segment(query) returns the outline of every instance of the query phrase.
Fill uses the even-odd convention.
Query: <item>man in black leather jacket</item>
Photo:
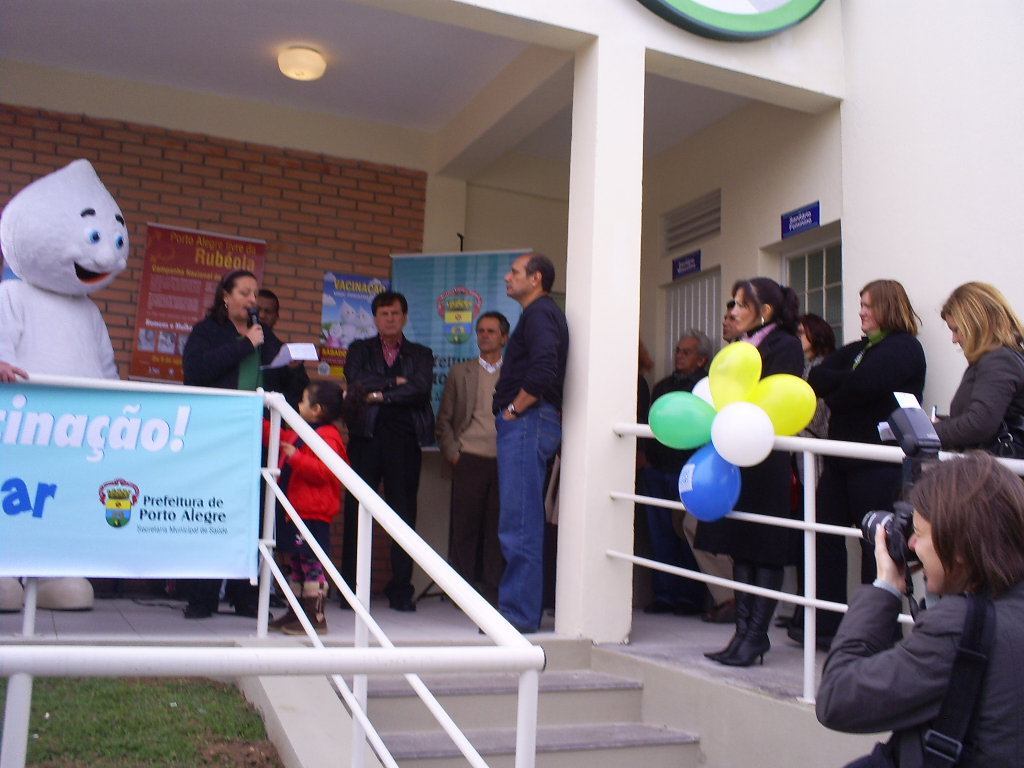
[[[353,342],[348,349],[345,371],[350,397],[360,398],[360,406],[350,424],[348,450],[351,467],[373,488],[383,483],[383,499],[411,526],[415,528],[422,445],[430,445],[434,439],[434,419],[430,398],[433,375],[433,353],[428,347],[414,343],[405,338],[403,331],[408,319],[408,302],[401,293],[385,292],[375,296],[371,306],[378,331],[378,336]],[[391,551],[392,578],[385,589],[391,609],[413,612],[412,559],[394,542]],[[358,502],[351,494],[346,497],[342,562],[342,571],[350,585],[354,585]]]

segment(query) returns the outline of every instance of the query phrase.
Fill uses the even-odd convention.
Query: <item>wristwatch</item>
[[[518,418],[519,413],[515,406],[514,401],[507,406],[506,411],[512,418]]]

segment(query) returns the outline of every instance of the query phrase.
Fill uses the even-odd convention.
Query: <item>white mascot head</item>
[[[0,215],[0,242],[5,262],[18,277],[36,287],[64,295],[85,295],[106,287],[126,267],[129,248],[127,229],[120,209],[87,160],[80,159],[31,183],[12,198]]]

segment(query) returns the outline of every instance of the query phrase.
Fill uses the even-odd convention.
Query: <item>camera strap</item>
[[[958,764],[963,754],[965,740],[973,721],[995,633],[996,617],[993,602],[987,596],[966,593],[967,603],[964,625],[950,679],[939,714],[923,738],[923,768],[950,768]]]

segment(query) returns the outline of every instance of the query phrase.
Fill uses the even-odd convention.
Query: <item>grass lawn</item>
[[[273,746],[267,741],[261,717],[233,686],[195,678],[37,678],[34,682],[27,759],[29,768],[72,768],[78,766],[94,768],[175,768],[189,766],[220,766],[270,768],[281,765]],[[6,694],[6,679],[0,679],[0,701]]]

